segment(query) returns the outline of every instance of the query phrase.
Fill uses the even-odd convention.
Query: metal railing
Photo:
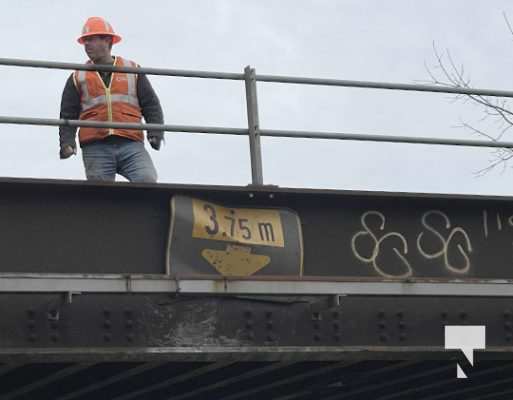
[[[0,65],[54,69],[120,72],[180,77],[245,81],[248,128],[217,127],[203,126],[159,124],[142,124],[35,118],[0,116],[0,123],[10,124],[57,126],[93,127],[153,130],[160,130],[172,132],[206,133],[215,134],[249,135],[252,178],[252,184],[263,185],[263,171],[260,138],[262,136],[297,138],[326,139],[440,145],[449,145],[496,148],[501,147],[513,147],[513,142],[445,139],[388,135],[373,135],[338,132],[328,132],[262,129],[259,124],[257,93],[257,82],[265,82],[310,85],[346,87],[458,94],[513,98],[513,91],[470,88],[459,88],[429,85],[360,81],[267,75],[257,75],[255,69],[247,66],[242,74],[218,72],[139,67],[117,67],[105,65],[84,64],[4,58],[0,58]]]

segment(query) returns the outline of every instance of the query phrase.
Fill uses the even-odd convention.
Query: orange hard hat
[[[95,35],[107,35],[112,37],[113,44],[117,43],[121,41],[121,37],[115,33],[110,23],[101,17],[89,17],[85,23],[82,30],[82,35],[77,39],[80,44],[84,44],[84,38]]]

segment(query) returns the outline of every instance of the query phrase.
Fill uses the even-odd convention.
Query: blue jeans
[[[117,136],[110,136],[105,139],[92,142],[82,146],[82,154],[87,180],[106,181],[115,181],[116,172],[132,182],[157,182],[157,173],[149,154],[144,147],[144,143]]]

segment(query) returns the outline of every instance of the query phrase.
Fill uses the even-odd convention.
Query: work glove
[[[148,133],[147,137],[150,144],[152,148],[158,151],[160,149],[163,139],[163,132],[158,132],[160,133]]]
[[[77,154],[76,146],[75,145],[67,144],[63,144],[60,148],[60,159],[66,159],[72,156]]]

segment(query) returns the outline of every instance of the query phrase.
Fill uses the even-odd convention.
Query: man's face
[[[95,62],[104,60],[110,56],[111,50],[111,37],[104,35],[92,35],[84,38],[84,48],[86,53],[91,61]]]

